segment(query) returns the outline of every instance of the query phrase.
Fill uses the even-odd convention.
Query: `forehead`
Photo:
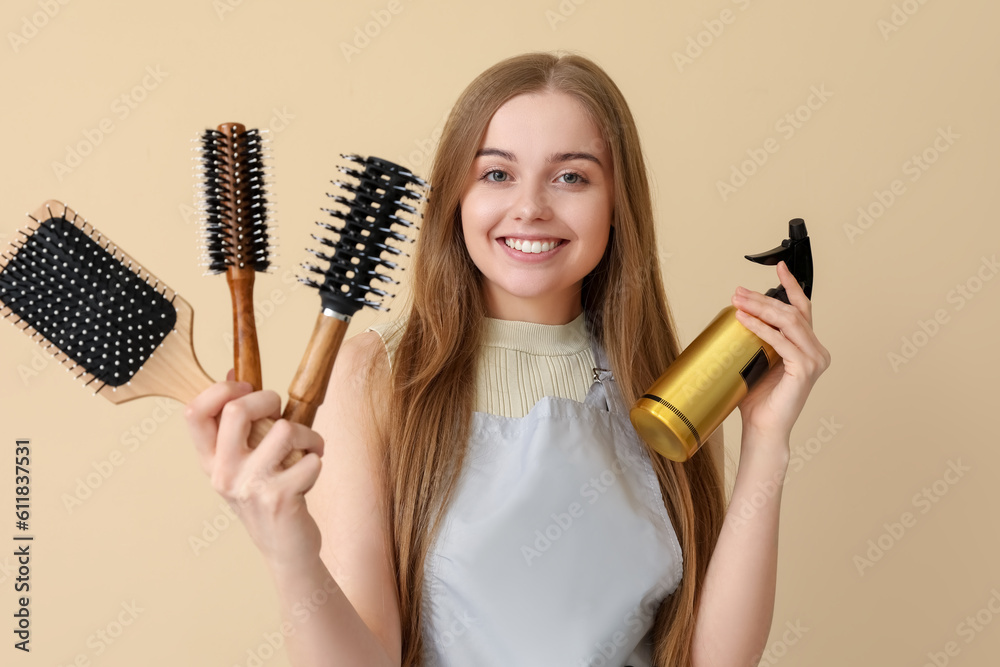
[[[586,152],[593,153],[607,163],[604,159],[608,154],[601,130],[581,102],[569,94],[553,91],[520,94],[507,101],[496,111],[487,128],[480,147],[501,148],[511,150],[517,153]]]

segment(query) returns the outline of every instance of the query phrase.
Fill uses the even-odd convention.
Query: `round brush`
[[[233,305],[233,334],[235,380],[249,382],[257,391],[262,388],[261,366],[253,306],[253,288],[256,272],[267,270],[271,264],[273,244],[268,228],[269,209],[266,191],[265,143],[259,131],[237,123],[224,123],[215,130],[205,130],[200,137],[200,207],[204,232],[206,265],[210,273],[226,273]]]
[[[291,384],[283,418],[311,426],[319,406],[323,401],[335,359],[352,317],[364,306],[383,311],[382,301],[391,295],[373,283],[399,284],[379,268],[391,270],[399,268],[389,257],[407,254],[388,241],[406,243],[414,240],[395,228],[410,228],[416,225],[404,215],[420,218],[415,205],[424,200],[428,184],[403,167],[380,158],[341,155],[354,165],[338,168],[352,181],[333,181],[342,194],[328,194],[339,207],[324,210],[341,223],[316,222],[320,228],[337,236],[335,240],[325,235],[311,235],[322,247],[308,250],[326,265],[303,264],[303,269],[314,276],[301,278],[302,282],[317,289],[321,300],[321,308],[305,353]],[[284,461],[286,467],[303,456],[300,450],[293,450]]]

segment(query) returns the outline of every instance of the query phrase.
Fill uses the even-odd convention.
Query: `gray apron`
[[[595,380],[584,402],[548,396],[538,401],[524,418],[510,418],[475,411],[466,462],[440,532],[429,551],[424,574],[424,627],[425,657],[428,667],[649,667],[651,663],[651,629],[658,604],[676,589],[682,577],[682,554],[644,444],[636,435],[599,345],[594,344]]]

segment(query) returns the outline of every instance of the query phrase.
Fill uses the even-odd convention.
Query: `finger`
[[[800,341],[793,337],[793,341],[806,351],[809,356],[821,361],[822,368],[828,368],[832,359],[828,350],[817,339],[814,332],[812,312],[812,302],[788,268],[786,263],[782,261],[778,266],[779,278],[786,290],[790,303],[802,313],[808,325],[805,338]],[[782,276],[783,272],[787,278]]]
[[[794,275],[790,271],[784,261],[778,262],[777,271],[779,279],[787,294],[790,304],[798,309],[803,315],[808,323],[812,325],[812,302],[805,294]]]
[[[273,415],[280,409],[280,398],[274,391],[266,390],[251,393],[229,402],[223,407],[219,423],[216,444],[216,456],[220,466],[233,466],[250,451],[247,441],[253,422]]]
[[[317,480],[322,468],[322,460],[316,453],[310,452],[290,467],[277,474],[276,481],[293,489],[300,493],[304,494],[312,488]]]
[[[249,383],[221,382],[213,385],[197,396],[186,407],[185,416],[190,434],[196,450],[202,459],[211,458],[215,454],[218,426],[218,418],[225,405],[230,401],[252,392],[252,387]]]
[[[235,370],[231,368],[232,369],[229,369],[226,376],[227,380],[231,381],[235,381]]]
[[[786,331],[776,329],[756,316],[737,309],[736,316],[739,322],[763,341],[768,343],[786,363],[784,367],[794,369],[802,369],[797,372],[793,370],[791,374],[803,377],[815,377],[829,366],[829,355],[815,337],[811,329],[802,325],[808,333],[804,344],[799,344],[786,335]]]
[[[265,473],[283,470],[282,462],[293,449],[303,450],[303,453],[314,453],[321,457],[324,452],[324,442],[319,433],[306,426],[283,419],[278,419],[264,438],[250,456],[248,460],[248,467],[259,473]]]
[[[737,320],[746,328],[772,347],[783,360],[796,361],[803,354],[800,349],[785,337],[783,333],[757,317],[745,311],[737,310],[736,315]]]
[[[752,291],[740,287],[732,300],[733,305],[738,309],[748,313],[781,332],[783,336],[791,341],[798,347],[809,350],[819,347],[811,327],[803,315],[796,307],[774,298]]]

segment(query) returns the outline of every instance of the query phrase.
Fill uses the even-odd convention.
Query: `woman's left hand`
[[[732,298],[732,303],[737,309],[736,317],[746,328],[773,347],[781,358],[752,388],[739,404],[744,435],[788,441],[793,426],[813,385],[830,364],[831,354],[817,339],[812,327],[811,302],[784,263],[780,261],[777,268],[778,277],[787,294],[790,304],[741,287]]]

